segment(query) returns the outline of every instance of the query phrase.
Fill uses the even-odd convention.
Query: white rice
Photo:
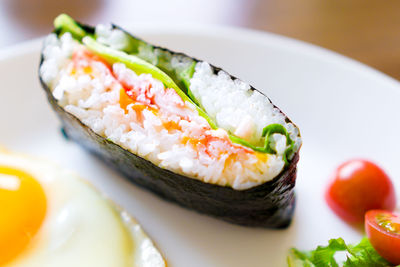
[[[281,172],[284,166],[282,154],[286,148],[286,137],[275,134],[275,148],[279,153],[275,155],[268,155],[267,160],[260,160],[256,153],[239,153],[235,162],[228,162],[229,152],[216,159],[196,150],[191,146],[181,142],[183,136],[194,136],[208,125],[205,119],[199,116],[190,102],[185,104],[193,110],[187,113],[191,120],[176,119],[183,132],[170,132],[162,128],[162,118],[147,110],[143,110],[144,119],[143,124],[136,123],[136,114],[133,110],[121,108],[119,101],[120,86],[105,71],[98,77],[83,75],[73,77],[69,75],[68,64],[73,51],[80,46],[67,32],[59,40],[53,33],[45,40],[44,61],[40,71],[42,77],[52,90],[53,95],[66,110],[78,118],[97,133],[111,140],[117,144],[163,168],[206,182],[224,186],[230,186],[237,190],[244,190],[271,180]],[[279,123],[285,126],[299,147],[301,141],[296,128],[291,124],[285,122],[285,118],[260,93],[248,91],[250,86],[237,80],[233,81],[224,73],[212,74],[210,66],[203,62],[197,64],[195,73],[191,81],[191,90],[210,116],[214,118],[220,127],[232,132],[248,134],[245,129],[252,129],[251,141],[255,143],[260,139],[262,129],[268,124]],[[116,63],[112,67],[115,76],[123,78],[136,86],[142,86],[147,82],[151,82],[154,93],[161,94],[165,91],[164,85],[149,74],[137,75],[122,64]],[[225,136],[227,131],[221,129],[208,131],[214,136]],[[171,118],[175,112],[166,102],[163,110]],[[215,151],[223,149],[216,144]]]
[[[284,115],[276,108],[275,109],[269,100],[259,92],[250,90],[250,85],[239,80],[232,80],[228,74],[223,71],[214,74],[210,65],[206,62],[200,62],[196,64],[195,72],[191,80],[190,90],[193,94],[199,103],[212,118],[216,121],[218,126],[246,139],[256,145],[262,145],[262,131],[265,126],[276,123],[284,126],[290,135],[291,139],[295,141],[295,149],[299,148],[301,141],[298,130],[292,123],[286,123]],[[286,147],[283,142],[277,149],[281,155]],[[275,138],[278,143],[283,136],[276,134]]]
[[[123,31],[117,29],[113,30],[112,25],[108,24],[106,25],[100,24],[96,26],[96,31],[97,41],[101,43],[105,44],[115,49],[120,50],[124,50],[129,48],[129,39]]]

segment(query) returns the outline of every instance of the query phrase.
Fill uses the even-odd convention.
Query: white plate
[[[158,27],[140,27],[134,32],[145,39],[178,51],[182,51],[220,66],[265,92],[300,127],[304,142],[301,154],[297,182],[297,207],[292,225],[286,230],[253,229],[229,224],[177,206],[131,184],[74,144],[63,139],[59,129],[60,124],[47,102],[38,82],[37,72],[41,41],[31,42],[0,52],[0,143],[11,149],[48,158],[64,166],[75,170],[91,181],[136,217],[160,248],[171,266],[285,266],[286,254],[289,247],[294,246],[304,249],[314,248],[318,244],[326,243],[329,238],[342,237],[351,242],[359,241],[362,233],[348,226],[335,216],[324,202],[323,194],[329,175],[338,164],[347,159],[355,157],[369,158],[381,165],[393,179],[399,194],[400,190],[399,138],[400,134],[400,83],[370,68],[331,52],[297,41],[271,34],[229,28],[203,27]]]

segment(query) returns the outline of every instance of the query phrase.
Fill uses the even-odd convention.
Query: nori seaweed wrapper
[[[41,84],[53,109],[61,120],[63,132],[69,139],[76,142],[115,169],[134,183],[155,193],[163,198],[177,203],[184,207],[198,211],[235,224],[257,227],[282,228],[289,226],[292,218],[295,206],[295,197],[294,190],[296,178],[297,164],[299,157],[299,149],[295,152],[292,158],[279,175],[272,180],[245,190],[236,190],[230,187],[212,184],[181,175],[159,167],[149,161],[138,156],[97,134],[73,115],[65,111],[62,106],[58,105],[57,101],[53,96],[51,90],[39,75]],[[181,53],[177,53],[161,47],[151,46],[174,55],[188,56]],[[82,27],[88,32],[93,33],[95,28],[78,23]],[[135,37],[123,30],[127,34],[137,42],[146,43],[142,40]],[[221,69],[211,65],[215,73]],[[40,65],[44,62],[42,54]],[[285,121],[290,122],[287,116]],[[200,61],[190,57],[196,62]],[[252,91],[256,89],[251,87]]]

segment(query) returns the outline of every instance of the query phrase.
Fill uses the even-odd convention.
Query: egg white
[[[166,266],[165,260],[138,223],[124,211],[121,210],[103,196],[88,183],[79,178],[76,174],[45,161],[12,153],[0,151],[0,165],[13,167],[25,171],[34,177],[41,185],[44,190],[47,201],[47,209],[45,218],[39,230],[25,250],[6,266],[11,267],[51,267],[78,267],[82,266],[89,267],[94,266],[99,267]]]

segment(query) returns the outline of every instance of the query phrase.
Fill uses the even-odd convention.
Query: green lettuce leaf
[[[333,239],[329,240],[329,244],[326,246],[318,246],[315,250],[309,251],[300,251],[295,248],[290,249],[287,259],[288,265],[290,267],[339,267],[337,266],[350,267],[362,266],[369,267],[387,267],[394,266],[389,263],[376,252],[370,243],[367,237],[364,237],[361,242],[355,245],[347,245],[342,238]],[[346,253],[346,259],[342,261],[335,260],[335,254],[340,251]]]

